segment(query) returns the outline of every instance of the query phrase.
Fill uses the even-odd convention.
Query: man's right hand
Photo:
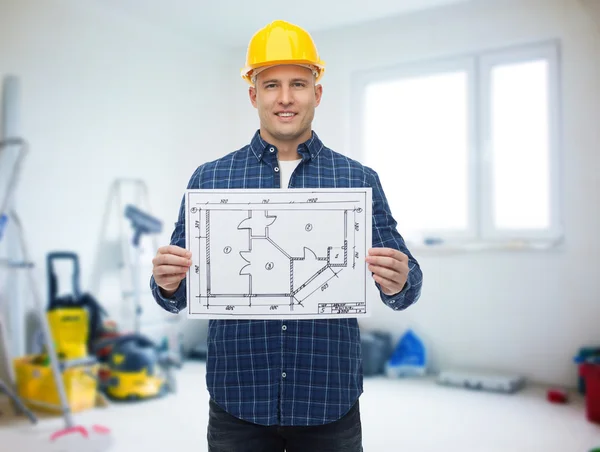
[[[155,281],[160,288],[163,296],[167,298],[172,296],[180,285],[181,280],[185,278],[187,272],[192,263],[191,259],[192,253],[186,249],[173,245],[170,245],[159,248],[156,255],[153,259],[153,274]]]

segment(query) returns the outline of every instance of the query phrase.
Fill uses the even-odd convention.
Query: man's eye
[[[265,85],[265,88],[269,89],[272,88],[273,88],[277,85],[273,84],[269,84]]]
[[[295,87],[301,87],[299,88],[305,87],[305,84],[301,82],[297,82],[292,85]]]

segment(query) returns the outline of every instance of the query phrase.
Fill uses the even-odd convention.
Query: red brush
[[[557,388],[552,388],[547,391],[547,400],[552,403],[557,403],[564,404],[568,402],[568,395],[567,391]]]

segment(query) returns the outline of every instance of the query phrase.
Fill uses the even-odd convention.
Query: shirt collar
[[[324,147],[323,144],[315,132],[313,131],[310,139],[298,146],[298,151],[303,161],[310,161],[308,160],[316,159]],[[262,160],[264,155],[268,148],[273,146],[261,138],[259,129],[257,130],[252,139],[250,145],[250,149],[259,162]]]

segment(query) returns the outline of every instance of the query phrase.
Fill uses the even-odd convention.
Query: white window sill
[[[532,239],[514,240],[480,241],[462,241],[457,240],[439,241],[432,243],[428,243],[412,241],[407,241],[406,244],[411,253],[420,254],[438,254],[468,252],[491,251],[546,251],[559,249],[563,243],[562,237],[557,239],[540,239],[536,240]]]

